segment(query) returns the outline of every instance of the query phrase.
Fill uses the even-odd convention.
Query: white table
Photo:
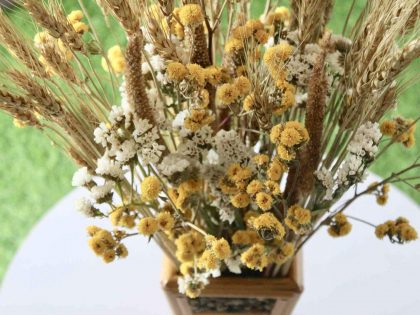
[[[5,277],[0,294],[0,315],[11,315],[170,315],[170,310],[159,285],[159,277],[162,255],[156,245],[140,237],[126,240],[130,253],[127,259],[105,265],[87,249],[85,227],[91,223],[73,210],[74,200],[85,193],[81,190],[76,190],[68,195],[52,209],[47,214],[33,230],[16,255]],[[372,228],[354,221],[352,234],[341,239],[331,239],[324,229],[309,242],[304,252],[304,275],[305,291],[294,313],[300,315],[333,315],[420,314],[420,241],[403,246],[390,244],[387,240],[380,241],[376,239]],[[420,230],[420,207],[394,188],[388,204],[384,207],[377,206],[372,196],[365,197],[354,204],[350,213],[377,224],[401,215],[410,218],[415,227]],[[367,183],[377,179],[371,175]]]

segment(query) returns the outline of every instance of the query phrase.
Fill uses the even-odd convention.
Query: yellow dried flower
[[[169,231],[174,227],[175,221],[171,214],[168,212],[160,212],[157,216],[156,218],[159,228],[164,231]]]
[[[250,199],[247,193],[239,193],[231,197],[231,199],[230,199],[233,206],[237,208],[246,208],[250,203]]]
[[[82,22],[77,22],[72,25],[75,31],[80,34],[84,34],[84,33],[89,31],[89,29],[88,25]]]
[[[263,57],[264,62],[269,68],[273,69],[273,68],[277,69],[283,65],[284,61],[286,61],[289,56],[293,53],[293,47],[287,43],[283,42],[275,46],[268,48],[265,53]]]
[[[311,211],[302,207],[297,204],[295,204],[288,208],[287,215],[285,219],[285,224],[296,233],[298,234],[302,234],[306,232],[310,227],[311,219]]]
[[[251,220],[252,227],[259,233],[262,238],[266,240],[270,240],[275,238],[279,240],[283,239],[285,232],[284,226],[280,222],[271,212],[267,212],[262,214],[255,218]]]
[[[128,255],[128,251],[125,245],[124,244],[120,244],[116,247],[115,251],[116,255],[121,258],[126,258]]]
[[[286,146],[280,145],[277,148],[277,152],[279,157],[283,160],[288,162],[296,158],[296,152],[292,149],[284,147]]]
[[[228,53],[234,53],[244,48],[244,44],[243,41],[235,38],[231,38],[226,42],[225,47],[225,52]]]
[[[204,109],[198,109],[200,108],[196,109],[192,109],[190,112],[190,115],[185,118],[184,123],[184,127],[194,132],[198,131],[199,130],[203,127],[210,124],[214,121],[214,117],[208,110]]]
[[[266,255],[265,254],[265,249],[263,245],[259,244],[255,244],[251,247],[241,255],[241,259],[242,263],[250,269],[255,269],[261,271],[268,265],[268,260]]]
[[[389,230],[389,228],[388,224],[381,224],[377,226],[376,225],[375,231],[375,235],[378,237],[376,238],[383,239],[385,237]]]
[[[254,109],[255,101],[254,93],[251,94],[246,96],[243,102],[243,109],[248,112]]]
[[[255,32],[255,31],[259,30],[264,29],[264,25],[260,20],[256,19],[253,19],[246,22],[245,26],[251,29]]]
[[[388,195],[386,194],[381,194],[376,197],[376,201],[378,205],[382,205],[381,206],[386,204],[388,200]]]
[[[248,185],[246,189],[246,192],[251,195],[255,195],[256,194],[264,189],[264,186],[260,180],[252,180]]]
[[[115,260],[115,251],[113,250],[106,250],[103,254],[102,256],[103,260],[105,263],[109,263]]]
[[[126,66],[125,59],[120,46],[116,45],[109,49],[107,54],[109,62],[113,70],[116,74],[120,74],[124,72]],[[107,62],[105,58],[102,58],[102,66],[104,70],[109,71],[109,67]]]
[[[188,275],[192,275],[194,272],[194,263],[192,262],[185,262],[180,265],[180,273],[185,276]]]
[[[254,36],[256,40],[259,44],[266,44],[269,38],[269,34],[264,30],[259,30],[255,32]]]
[[[177,62],[172,62],[167,65],[166,72],[169,80],[179,82],[186,78],[187,74],[188,76],[188,71],[186,67],[181,63]]]
[[[219,101],[221,106],[224,107],[229,105],[233,103],[239,96],[239,92],[235,85],[230,83],[227,83],[217,88],[216,97]]]
[[[198,266],[207,270],[213,270],[218,268],[219,264],[219,260],[213,251],[209,250],[205,250],[201,256],[198,262]]]
[[[251,90],[251,83],[248,78],[244,76],[239,76],[241,77],[236,78],[234,82],[234,87],[239,93],[239,95],[244,96],[248,94]]]
[[[99,256],[102,255],[107,248],[107,247],[103,241],[101,239],[93,237],[88,240],[88,244],[91,249],[95,254]]]
[[[224,259],[230,257],[231,253],[231,249],[229,243],[223,238],[222,238],[213,242],[212,247],[212,251],[218,259]]]
[[[272,208],[273,199],[271,195],[264,192],[258,192],[256,195],[256,202],[259,208],[263,210],[263,211],[267,211]]]
[[[83,12],[80,10],[73,10],[67,17],[68,21],[72,24],[73,24],[82,20],[84,16]]]
[[[252,159],[254,163],[258,166],[263,166],[267,164],[268,164],[270,158],[269,157],[267,154],[256,154]]]
[[[223,73],[222,69],[215,66],[211,66],[204,69],[205,71],[206,79],[211,85],[215,86],[222,82],[223,78]]]
[[[347,218],[344,214],[340,213],[335,216],[328,229],[328,233],[333,237],[339,237],[347,235],[351,232],[352,227],[351,223],[348,222]]]
[[[187,4],[180,8],[178,12],[178,16],[181,23],[185,26],[191,27],[195,27],[203,23],[204,21],[204,16],[200,5],[196,4]]]
[[[145,178],[144,178],[141,184],[141,196],[142,200],[148,202],[156,200],[158,196],[162,189],[162,187],[161,183],[157,177],[153,176],[149,176]]]
[[[196,64],[187,64],[186,67],[188,71],[188,80],[196,82],[199,86],[203,87],[205,85],[206,73],[205,71],[200,65]]]
[[[279,181],[284,172],[288,171],[287,170],[287,166],[282,162],[277,160],[273,160],[273,161],[270,165],[267,171],[267,175],[269,179],[270,180],[275,181]]]
[[[87,232],[89,236],[93,237],[94,236],[102,229],[96,226],[88,226],[86,229]]]
[[[243,41],[244,40],[252,36],[253,32],[253,29],[245,25],[241,26],[239,26],[232,30],[232,38]]]
[[[380,130],[383,135],[388,136],[394,136],[397,131],[397,125],[395,121],[393,120],[385,120],[380,126]]]
[[[158,223],[156,219],[152,217],[145,217],[141,219],[138,225],[138,229],[139,233],[143,235],[148,236],[152,235],[157,232],[158,228]]]
[[[280,195],[281,193],[280,186],[278,182],[276,181],[270,180],[268,180],[264,182],[265,186],[269,191],[272,195]]]

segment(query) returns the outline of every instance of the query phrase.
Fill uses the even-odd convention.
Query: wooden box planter
[[[200,297],[196,299],[190,299],[186,297],[178,292],[177,275],[176,269],[169,259],[165,258],[163,264],[163,268],[161,278],[161,284],[171,306],[174,315],[226,315],[230,314],[265,315],[287,315],[292,314],[293,309],[297,303],[299,298],[303,291],[302,259],[300,254],[294,260],[288,275],[282,278],[271,278],[228,276],[224,276],[210,280],[210,284],[204,289]]]

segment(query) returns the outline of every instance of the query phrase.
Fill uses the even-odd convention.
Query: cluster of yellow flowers
[[[203,23],[204,21],[204,17],[201,6],[197,4],[186,4],[177,10],[176,13],[179,20],[184,26],[193,28]]]
[[[415,123],[413,119],[405,119],[401,117],[398,117],[391,120],[386,120],[381,124],[380,129],[383,135],[392,137],[394,141],[401,143],[406,147],[409,148],[413,147],[415,143],[415,139],[414,134],[416,128]]]
[[[193,109],[190,111],[190,115],[185,118],[184,123],[184,127],[189,130],[195,132],[199,130],[203,127],[212,123],[215,119],[214,115],[211,114],[208,110],[204,109]]]
[[[138,226],[137,225],[138,230],[141,235],[150,236],[156,233],[159,229],[164,232],[170,235],[175,224],[175,220],[170,212],[165,211],[158,213],[156,217],[145,217],[140,220]]]
[[[89,226],[87,229],[88,235],[91,237],[88,242],[89,246],[96,255],[101,256],[105,263],[109,263],[115,260],[116,257],[123,258],[127,257],[128,251],[124,244],[121,243],[121,241],[125,235],[125,231],[116,230],[112,233],[108,231],[95,226]]]
[[[168,190],[168,195],[171,201],[175,206],[178,209],[188,218],[191,213],[190,205],[195,196],[201,192],[203,188],[203,180],[197,180],[192,179],[185,181],[178,185],[178,187],[173,187]]]
[[[290,20],[291,16],[291,14],[288,8],[283,6],[279,7],[277,7],[274,12],[270,12],[267,17],[267,23],[274,26],[278,24],[288,24]]]
[[[296,204],[290,207],[289,207],[287,211],[287,215],[285,219],[285,224],[297,234],[303,234],[308,231],[311,227],[311,211],[300,206]]]
[[[72,11],[67,17],[68,20],[73,27],[77,33],[84,34],[84,33],[89,31],[89,29],[88,25],[81,21],[83,19],[84,15],[82,11],[80,10],[74,10],[76,11]]]
[[[350,233],[352,228],[352,226],[345,215],[341,213],[338,213],[332,220],[328,229],[328,233],[333,237],[339,237],[344,236]]]
[[[141,183],[141,199],[146,202],[148,202],[156,200],[160,193],[162,189],[162,185],[159,179],[155,176],[147,176],[149,177],[145,177]]]
[[[261,21],[257,20],[249,20],[243,25],[241,25],[232,30],[231,37],[227,41],[225,45],[225,52],[232,54],[237,53],[242,50],[248,47],[253,49],[254,44],[264,44],[268,41],[269,33],[264,29],[264,25]],[[258,54],[258,50],[254,50],[257,52],[256,55]],[[250,56],[253,54],[249,54]]]
[[[288,121],[288,122],[274,126],[271,130],[270,134],[270,138],[271,142],[277,145],[277,153],[280,159],[288,162],[292,160],[296,157],[296,150],[306,142],[309,140],[309,135],[307,130],[300,122],[296,121]]]
[[[416,240],[418,236],[416,230],[411,226],[406,218],[400,217],[395,220],[391,220],[387,221],[386,222],[377,226],[375,232],[376,236],[380,239],[382,239],[387,235],[392,242],[403,243],[411,241]]]
[[[377,182],[373,182],[373,183],[369,185],[368,189],[370,194],[375,194],[376,196],[376,200],[377,204],[381,205],[385,205],[386,204],[388,200],[388,196],[390,189],[390,185],[387,183],[379,187]]]
[[[113,70],[116,74],[120,74],[124,73],[126,67],[126,63],[123,52],[122,51],[120,46],[119,45],[115,45],[108,50],[107,55],[108,61],[104,58],[102,58],[102,66],[105,70],[109,72],[109,65]]]
[[[263,160],[266,162],[260,164],[259,169],[261,178],[252,179],[254,175],[252,171],[249,167],[242,167],[237,163],[230,165],[225,176],[219,181],[219,187],[223,193],[231,196],[230,199],[233,206],[237,208],[247,208],[253,201],[262,211],[267,211],[271,209],[276,197],[281,197],[281,192],[278,180],[283,173],[288,169],[281,161],[275,159],[269,164],[269,160],[268,156],[260,155],[253,159],[257,159]]]
[[[234,80],[233,83],[226,83],[220,86],[217,90],[216,96],[219,102],[219,107],[223,108],[224,107],[231,105],[239,101],[248,95],[251,90],[251,83],[247,77],[243,76],[240,76]]]

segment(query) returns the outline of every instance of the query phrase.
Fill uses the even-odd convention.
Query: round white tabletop
[[[130,253],[128,258],[106,265],[91,253],[86,243],[85,226],[97,222],[90,222],[74,210],[74,200],[85,193],[76,189],[51,209],[32,231],[17,253],[4,279],[0,294],[0,315],[113,315],[117,314],[132,315],[171,315],[170,310],[159,284],[162,253],[152,241],[149,245],[146,238],[139,237],[128,239],[126,243]],[[303,315],[312,314],[371,315],[400,314],[413,315],[420,314],[420,296],[418,292],[420,280],[420,241],[405,245],[392,245],[389,241],[376,239],[372,227],[353,221],[353,230],[349,236],[337,239],[331,239],[323,228],[304,248],[304,282],[305,290],[293,314]],[[348,213],[365,219],[375,224],[381,223],[388,219],[394,219],[400,215],[408,217],[416,228],[420,229],[420,207],[396,189],[391,189],[389,203],[383,207],[376,205],[372,196],[363,197],[355,203]],[[366,183],[374,181],[376,177],[370,176]]]

